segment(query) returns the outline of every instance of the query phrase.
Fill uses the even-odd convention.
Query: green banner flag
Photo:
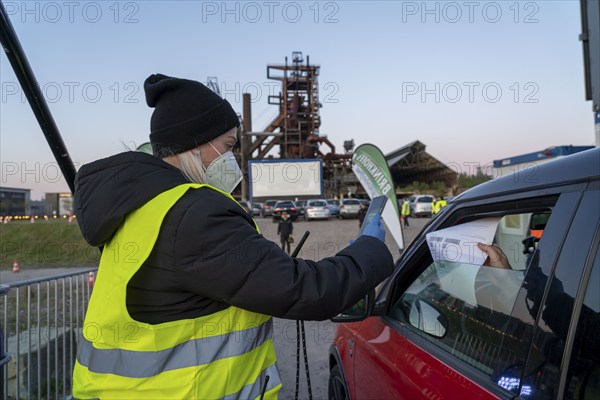
[[[353,171],[371,199],[381,195],[386,195],[389,201],[384,210],[382,217],[400,249],[404,249],[404,245],[400,217],[400,212],[397,201],[394,185],[388,165],[386,160],[380,149],[371,144],[362,144],[354,152],[352,159],[352,167]],[[392,207],[388,207],[391,203]]]

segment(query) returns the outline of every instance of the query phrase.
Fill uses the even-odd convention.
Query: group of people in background
[[[410,226],[409,222],[409,218],[411,215],[411,204],[408,197],[404,197],[399,203],[400,207],[400,213],[404,228]],[[432,216],[440,212],[442,208],[443,208],[447,205],[447,201],[445,200],[443,196],[438,197],[440,198],[434,197],[432,204]]]
[[[280,237],[281,245],[283,250],[290,254],[290,245],[293,241],[292,237],[293,229],[293,225],[291,220],[286,212],[283,212],[280,220],[278,224],[278,228],[277,232]],[[410,227],[409,219],[411,212],[410,202],[408,196],[399,201],[401,218],[403,222],[403,227]],[[432,215],[436,214],[441,211],[441,209],[447,205],[447,203],[443,196],[438,197],[440,198],[434,197],[432,204]],[[366,203],[361,203],[358,213],[359,228],[362,226],[368,207]]]

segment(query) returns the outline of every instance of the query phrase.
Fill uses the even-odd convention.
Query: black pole
[[[2,1],[0,0],[0,42],[18,80],[26,96],[34,114],[44,134],[54,156],[72,193],[74,192],[74,182],[76,171],[60,133],[42,93],[12,25],[9,19]]]

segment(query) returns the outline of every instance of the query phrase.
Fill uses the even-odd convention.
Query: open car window
[[[544,229],[538,229],[537,236],[532,236],[530,221],[535,218],[537,228],[544,228],[553,213],[553,206],[523,212],[507,211],[493,216],[499,218],[492,240],[508,258],[511,268],[505,269],[469,263],[444,260],[434,261],[425,243],[421,244],[426,250],[414,254],[426,254],[418,259],[421,266],[408,282],[405,275],[395,283],[397,288],[390,300],[387,317],[399,322],[443,352],[451,359],[488,376],[491,383],[509,392],[527,397],[529,388],[520,384],[519,374],[527,359],[531,340],[531,316],[521,300],[525,277],[530,266],[538,262],[536,255],[543,245]],[[531,357],[543,360],[542,350],[534,349]],[[481,220],[490,215],[480,215]],[[468,222],[477,221],[471,218]]]

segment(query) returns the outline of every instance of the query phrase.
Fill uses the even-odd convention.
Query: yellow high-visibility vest
[[[406,202],[403,202],[402,207],[401,214],[406,216],[410,215],[410,204],[408,201],[404,201]]]
[[[130,213],[103,251],[95,284],[86,315],[80,344],[73,375],[73,394],[75,398],[162,399],[255,399],[260,397],[262,389],[266,386],[265,399],[275,399],[282,385],[275,363],[276,359],[272,337],[272,317],[233,307],[205,316],[156,324],[142,323],[131,318],[126,307],[127,284],[150,254],[157,239],[163,219],[174,204],[190,189],[208,187],[234,200],[229,194],[208,185],[184,184],[162,193],[140,208]]]

